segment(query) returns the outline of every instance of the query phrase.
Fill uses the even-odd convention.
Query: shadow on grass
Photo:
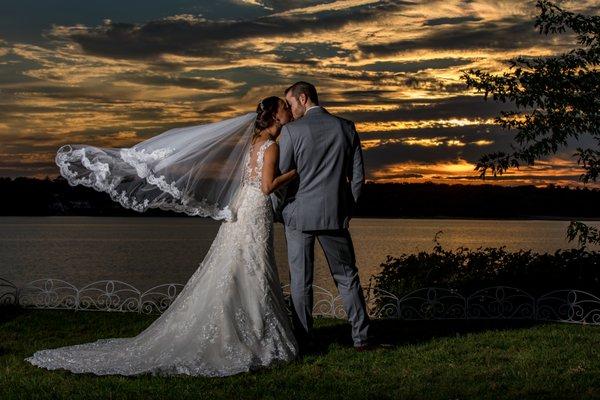
[[[507,330],[524,329],[539,325],[546,324],[546,322],[531,320],[435,320],[410,321],[389,319],[373,319],[370,324],[369,335],[371,342],[382,348],[392,348],[408,344],[417,344],[429,341],[434,338],[451,337],[458,337],[490,330]],[[351,330],[349,323],[340,322],[334,323],[328,319],[318,318],[314,321],[320,321],[314,331],[316,346],[306,354],[325,354],[330,345],[337,344],[343,347],[352,347]]]
[[[492,330],[511,330],[524,329],[539,325],[548,324],[542,321],[527,320],[431,320],[411,321],[392,319],[372,319],[369,334],[371,342],[383,348],[393,348],[409,344],[417,344],[427,342],[434,338],[452,338]],[[347,321],[339,319],[316,317],[314,330],[315,346],[306,351],[305,355],[323,355],[327,353],[331,344],[349,348],[353,346],[351,338],[351,327]],[[19,317],[29,315],[35,318],[36,314],[49,312],[49,310],[32,310],[13,305],[0,305],[0,325],[11,321]],[[96,314],[102,321],[108,314]],[[83,318],[81,324],[89,324],[90,320]],[[131,332],[123,335],[128,336],[134,335],[140,332]],[[72,318],[69,311],[63,311],[68,314],[67,320]],[[0,356],[4,349],[0,345]],[[136,313],[130,317],[139,317]]]
[[[22,307],[18,305],[10,304],[0,304],[0,324],[8,322],[18,317],[19,316],[24,314],[26,310]]]

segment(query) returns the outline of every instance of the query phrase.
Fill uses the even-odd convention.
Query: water
[[[185,283],[202,260],[219,228],[219,221],[201,218],[42,217],[0,217],[0,276],[19,285],[35,279],[51,277],[65,280],[79,287],[97,280],[110,279],[123,281],[143,290],[162,283]],[[576,243],[566,241],[565,234],[569,221],[541,220],[475,220],[453,219],[352,219],[350,231],[354,242],[361,282],[366,285],[370,276],[377,273],[386,256],[432,250],[434,234],[439,230],[443,231],[439,241],[445,248],[468,247],[474,249],[480,246],[496,247],[504,245],[510,250],[529,249],[540,252],[546,252],[575,247]],[[288,284],[287,258],[282,224],[275,224],[276,257],[281,281]],[[331,290],[335,287],[321,249],[317,243],[316,250],[315,284]],[[597,227],[600,221],[587,221]]]

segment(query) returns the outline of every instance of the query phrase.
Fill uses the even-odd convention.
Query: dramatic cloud
[[[60,0],[31,8],[18,2],[7,6],[0,18],[0,176],[55,176],[54,155],[59,146],[73,142],[112,147],[127,147],[176,126],[194,125],[230,117],[253,110],[262,96],[281,95],[285,87],[300,79],[316,83],[322,103],[331,112],[355,121],[361,137],[369,181],[421,181],[481,183],[473,167],[483,153],[508,149],[513,135],[494,124],[494,117],[512,105],[487,101],[467,88],[459,76],[470,67],[495,72],[506,71],[507,60],[518,55],[545,56],[564,51],[573,42],[571,34],[544,37],[534,29],[535,0],[185,0],[175,3],[135,0],[124,2],[113,0],[73,7],[70,1]],[[492,181],[501,184],[578,184],[579,170],[571,156],[576,143],[534,166],[518,169]],[[562,2],[566,9],[597,14],[599,7],[593,0]]]
[[[507,50],[513,50],[542,44],[548,46],[552,44],[551,39],[540,35],[533,25],[530,19],[526,19],[510,17],[502,20],[489,22],[482,26],[478,25],[454,24],[446,28],[437,30],[417,38],[376,44],[359,44],[359,48],[364,52],[370,55],[380,55],[394,54],[417,49],[444,50],[472,50],[476,49]]]
[[[240,53],[245,54],[248,50],[246,46],[240,46],[240,41],[251,44],[254,38],[283,38],[309,34],[316,35],[362,21],[368,21],[381,17],[383,13],[399,10],[410,3],[402,1],[354,1],[357,7],[336,7],[332,9],[325,6],[315,6],[311,9],[299,9],[258,18],[254,20],[232,20],[214,21],[191,15],[181,15],[139,24],[116,22],[105,20],[103,24],[95,27],[79,26],[55,26],[48,34],[48,38],[60,40],[68,39],[80,45],[83,50],[92,54],[123,58],[150,57],[165,53],[199,56],[237,57]]]

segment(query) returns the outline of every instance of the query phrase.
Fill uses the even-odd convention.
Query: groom
[[[308,82],[298,82],[285,90],[285,97],[295,120],[283,126],[279,139],[280,153],[279,168],[282,173],[296,168],[299,176],[286,187],[272,195],[276,216],[280,211],[284,223],[290,269],[293,324],[300,346],[309,346],[313,340],[312,327],[314,252],[315,238],[319,242],[325,254],[330,270],[343,301],[344,308],[352,327],[352,339],[357,350],[365,350],[370,347],[368,341],[369,319],[355,261],[354,248],[348,228],[350,219],[364,183],[364,169],[360,141],[353,122],[332,115],[319,105],[316,88]]]

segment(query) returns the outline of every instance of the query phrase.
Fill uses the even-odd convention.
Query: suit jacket
[[[348,228],[349,220],[358,201],[365,180],[364,167],[360,140],[353,122],[333,115],[320,106],[307,111],[303,117],[283,126],[279,139],[280,152],[279,171],[284,172],[296,168],[299,177],[270,195],[274,205],[275,219],[296,230],[324,230]]]

